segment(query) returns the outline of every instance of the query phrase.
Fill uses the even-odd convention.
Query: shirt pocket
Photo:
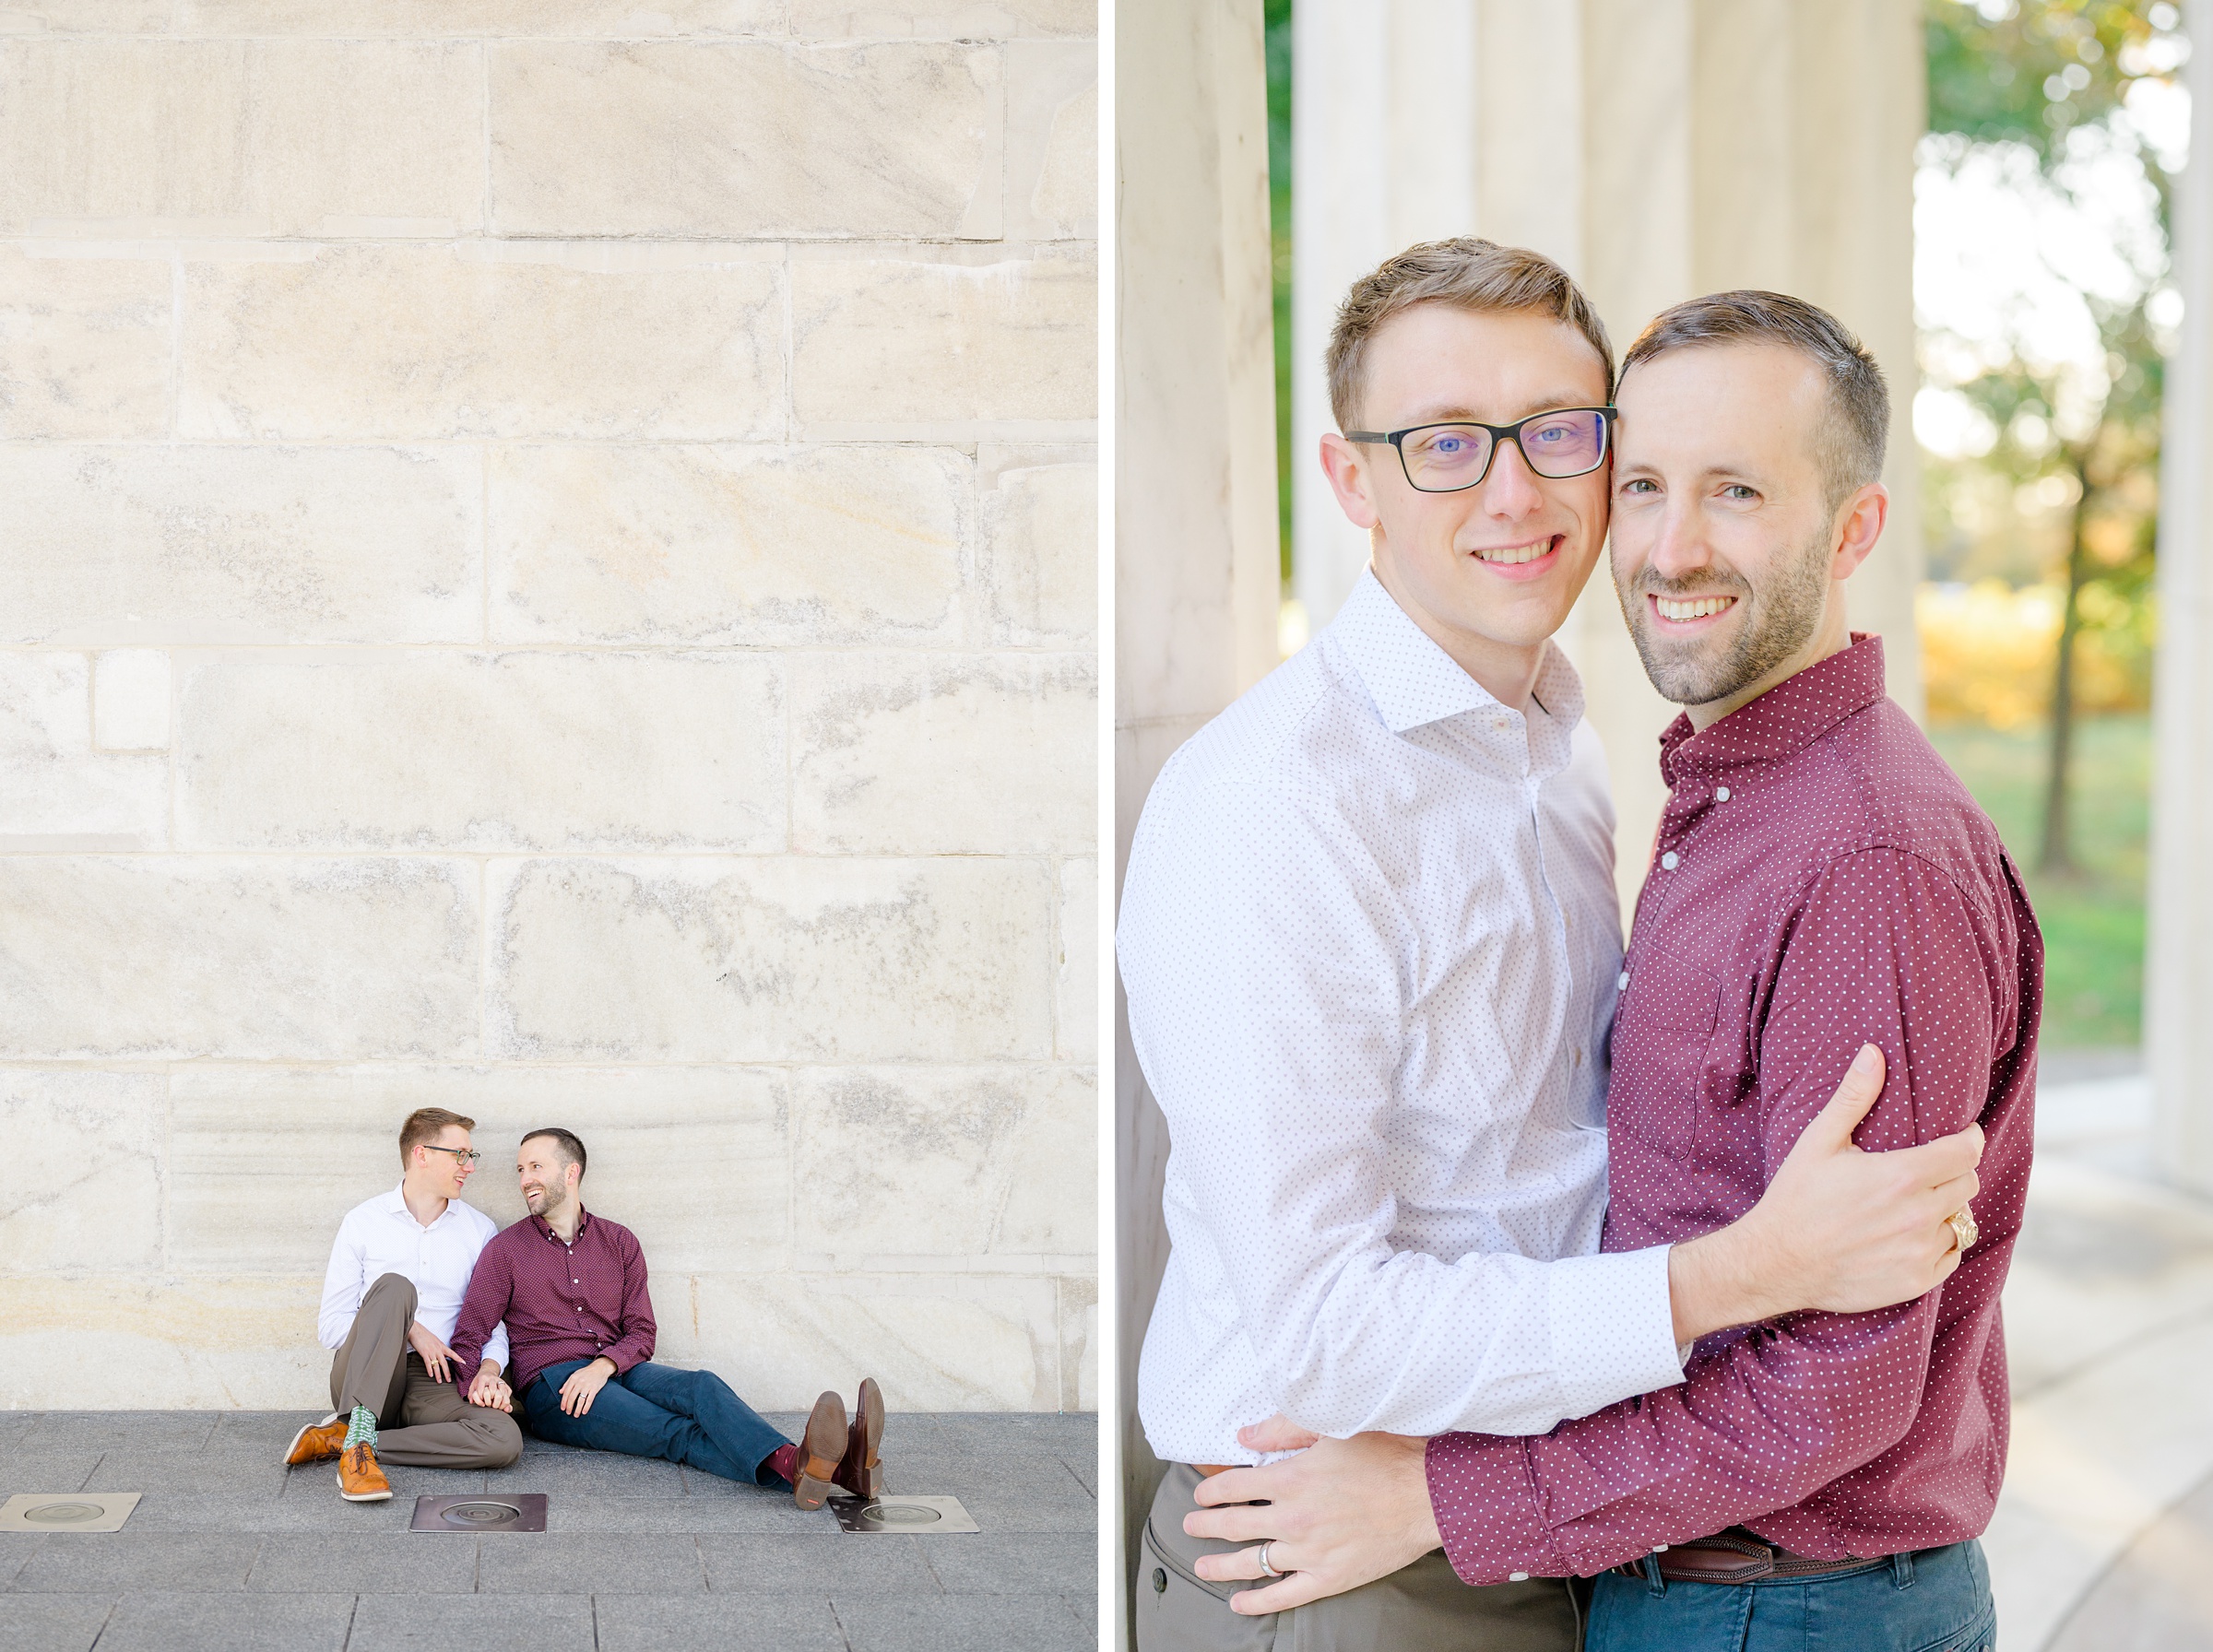
[[[1710,1118],[1740,1104],[1755,1092],[1757,1079],[1757,1030],[1753,1019],[1758,983],[1746,973],[1722,974],[1718,982],[1715,1017],[1698,1078],[1698,1114]]]
[[[1715,1034],[1721,981],[1710,964],[1698,960],[1638,960],[1617,1010],[1611,1049],[1615,1083],[1609,1096],[1609,1129],[1625,1131],[1647,1146],[1674,1157],[1685,1156],[1697,1132],[1698,1118],[1707,1105],[1707,1057]]]

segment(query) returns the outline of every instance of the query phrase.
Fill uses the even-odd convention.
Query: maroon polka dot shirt
[[[1888,1064],[1885,1092],[1855,1138],[1865,1150],[1895,1149],[1982,1122],[1988,1139],[1974,1210],[1982,1238],[1945,1286],[1914,1302],[1868,1314],[1801,1313],[1702,1340],[1681,1383],[1525,1439],[1456,1433],[1431,1441],[1427,1481],[1449,1557],[1467,1583],[1497,1583],[1516,1574],[1583,1575],[1741,1523],[1787,1550],[1816,1558],[1871,1557],[1964,1540],[1986,1528],[2004,1473],[2008,1394],[1999,1303],[2029,1177],[2042,944],[2018,879],[1991,824],[1904,713],[1885,696],[1881,640],[1856,635],[1852,645],[1698,733],[1682,717],[1663,736],[1662,773],[1673,789],[1636,917],[1611,1048],[1608,1251],[1684,1240],[1729,1223],[1753,1205],[1803,1127],[1832,1093],[1863,1041],[1879,1044]]]

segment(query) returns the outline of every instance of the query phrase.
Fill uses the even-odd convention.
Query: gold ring
[[[1971,1206],[1964,1206],[1945,1220],[1953,1232],[1956,1250],[1963,1252],[1974,1245],[1979,1236],[1979,1231],[1971,1213]]]

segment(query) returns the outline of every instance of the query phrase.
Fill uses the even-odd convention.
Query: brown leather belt
[[[1647,1578],[1647,1564],[1655,1563],[1663,1580],[1716,1584],[1743,1584],[1767,1578],[1813,1577],[1864,1569],[1881,1564],[1888,1556],[1826,1561],[1797,1555],[1766,1541],[1740,1526],[1687,1544],[1672,1546],[1641,1561],[1623,1564],[1613,1569],[1623,1576]]]

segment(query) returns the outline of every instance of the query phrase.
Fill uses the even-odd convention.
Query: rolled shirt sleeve
[[[1334,1437],[1369,1430],[1428,1435],[1457,1428],[1532,1434],[1627,1397],[1682,1380],[1666,1282],[1666,1249],[1548,1262],[1498,1251],[1445,1259],[1393,1243],[1402,1222],[1385,1122],[1406,1059],[1407,955],[1419,942],[1369,849],[1341,821],[1261,783],[1213,781],[1183,798],[1172,844],[1134,862],[1125,896],[1120,957],[1139,1057],[1166,1116],[1191,1202],[1166,1209],[1171,1239],[1183,1249],[1190,1224],[1202,1224],[1261,1371],[1274,1383],[1279,1408],[1300,1425]]]
[[[1680,1386],[1624,1402],[1534,1439],[1454,1433],[1430,1441],[1426,1466],[1433,1506],[1453,1569],[1470,1585],[1499,1582],[1514,1575],[1590,1575],[1666,1544],[1692,1541],[1748,1519],[1792,1551],[1825,1560],[1846,1556],[1817,1506],[1822,1489],[1884,1457],[1911,1428],[1929,1380],[1932,1341],[1945,1316],[1942,1288],[1910,1303],[1866,1314],[1800,1313],[1706,1339]],[[1878,847],[1840,857],[1816,881],[1797,914],[1757,1038],[1759,1144],[1769,1179],[1805,1125],[1830,1097],[1863,1042],[1877,1044],[1888,1063],[1884,1096],[1855,1135],[1866,1149],[1899,1148],[1955,1131],[1976,1119],[1989,1099],[1993,1059],[2013,1036],[2013,1006],[1994,994],[1994,925],[1942,871],[1907,852]],[[2003,1250],[1978,1254],[1974,1266],[2004,1268]]]

